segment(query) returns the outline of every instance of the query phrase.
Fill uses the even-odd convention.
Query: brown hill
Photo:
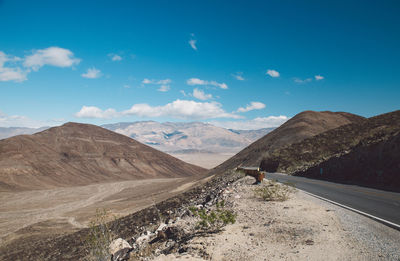
[[[283,172],[289,174],[318,178],[373,187],[400,191],[400,111],[393,112],[384,114],[369,118],[363,121],[343,126],[320,134],[276,151],[265,158],[261,164],[261,168],[271,172]]]
[[[298,114],[276,129],[250,145],[228,160],[211,170],[211,173],[217,173],[222,172],[225,170],[234,168],[240,165],[245,166],[258,166],[263,158],[267,156],[275,150],[291,144],[319,134],[328,130],[336,128],[340,126],[356,122],[362,122],[365,118],[353,114],[342,112],[335,112],[325,111],[321,112],[311,111],[305,111]]]
[[[32,135],[23,135],[0,140],[0,191],[15,190],[44,189],[51,187],[85,185],[94,183],[135,179],[173,177],[184,177],[203,173],[205,169],[189,164],[138,142],[130,138],[93,125],[74,123],[67,123],[59,127],[55,127]]]

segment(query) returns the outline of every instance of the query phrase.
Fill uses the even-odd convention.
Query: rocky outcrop
[[[321,179],[344,183],[352,184],[400,192],[400,133],[397,134],[387,139],[376,142],[372,141],[362,142],[351,150],[351,152],[335,157],[329,159],[304,171],[295,172],[295,175]]]

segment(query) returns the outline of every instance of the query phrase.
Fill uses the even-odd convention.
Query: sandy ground
[[[184,161],[204,168],[210,169],[217,166],[233,156],[236,153],[197,153],[179,154],[171,153],[169,154]]]
[[[251,185],[255,179],[247,177],[242,179],[226,190],[225,196],[228,203],[238,215],[235,224],[226,226],[224,231],[204,237],[196,237],[190,241],[187,246],[188,251],[182,254],[159,255],[155,260],[200,260],[206,259],[215,260],[399,260],[390,258],[384,258],[383,254],[376,251],[363,242],[355,237],[354,231],[350,231],[343,226],[341,219],[336,211],[338,207],[328,204],[299,191],[292,194],[289,200],[282,202],[267,202],[256,198],[253,191],[256,185]],[[191,217],[180,220],[182,226],[189,225]],[[396,237],[400,239],[400,232],[393,230],[391,237]],[[359,218],[351,214],[352,222],[357,222]]]
[[[50,190],[30,191],[14,193],[0,193],[0,245],[14,239],[30,235],[34,233],[42,235],[45,233],[60,233],[69,232],[86,226],[95,213],[97,208],[110,210],[112,214],[118,216],[123,216],[131,213],[153,204],[172,195],[190,187],[187,183],[194,184],[188,180],[181,178],[174,178],[170,179],[155,179],[107,183],[76,187],[59,188]]]

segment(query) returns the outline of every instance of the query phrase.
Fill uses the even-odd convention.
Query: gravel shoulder
[[[247,177],[237,181],[226,188],[222,196],[230,207],[238,214],[236,223],[225,227],[223,232],[202,237],[196,237],[189,241],[185,247],[186,251],[180,254],[159,255],[155,260],[174,260],[178,258],[185,260],[291,260],[400,260],[400,232],[355,213],[313,197],[301,191],[295,191],[287,201],[281,202],[267,202],[256,198],[253,191],[256,185],[252,185],[254,178]],[[181,227],[190,226],[193,222],[193,217],[186,217],[179,221]]]

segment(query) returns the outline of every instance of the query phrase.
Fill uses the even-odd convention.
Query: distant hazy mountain
[[[48,127],[35,128],[17,127],[0,127],[0,139],[3,139],[18,135],[27,134],[33,134],[44,130],[50,128]]]
[[[197,152],[204,153],[208,152],[213,153],[233,153],[237,152],[268,133],[275,128],[271,128],[256,130],[230,130],[205,123],[197,122],[182,123],[172,122],[161,123],[152,121],[144,121],[140,122],[125,122],[113,124],[101,125],[105,128],[130,137],[165,152],[174,153],[195,153]]]

